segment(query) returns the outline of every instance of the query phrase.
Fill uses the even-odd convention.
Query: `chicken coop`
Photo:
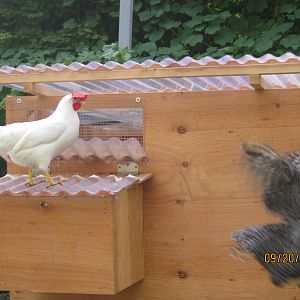
[[[85,65],[75,62],[69,65],[57,64],[50,67],[41,64],[34,67],[23,65],[16,68],[5,66],[0,69],[0,84],[28,93],[28,96],[8,96],[6,100],[6,123],[37,120],[49,116],[63,95],[74,92],[88,93],[88,102],[78,113],[80,120],[80,134],[75,143],[52,161],[50,169],[53,178],[65,178],[64,185],[47,188],[43,181],[32,187],[26,186],[26,171],[8,161],[8,174],[0,179],[0,289],[10,291],[11,300],[74,300],[109,299],[121,300],[220,299],[297,299],[299,291],[296,287],[287,286],[280,289],[273,286],[263,268],[250,256],[245,265],[231,256],[233,245],[230,236],[234,230],[253,224],[267,223],[277,218],[266,213],[259,189],[245,170],[240,151],[240,141],[267,143],[281,152],[300,150],[300,57],[288,53],[280,57],[265,55],[259,58],[248,55],[236,60],[228,55],[218,59],[207,57],[198,60],[188,57],[178,61],[168,58],[159,63],[151,60],[140,63],[129,61],[123,64],[112,62],[104,64],[93,62]],[[41,180],[40,174],[36,174],[35,180]]]

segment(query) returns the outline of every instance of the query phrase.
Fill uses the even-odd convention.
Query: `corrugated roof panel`
[[[119,177],[112,175],[105,177],[101,177],[94,175],[85,178],[78,175],[74,175],[68,179],[61,176],[57,176],[53,177],[53,181],[56,182],[63,179],[63,185],[48,186],[45,176],[38,176],[33,179],[35,185],[30,187],[27,183],[28,179],[27,175],[16,176],[8,174],[1,178],[0,179],[0,196],[62,196],[110,196],[120,192],[122,190],[130,187],[134,184],[142,182],[151,176],[150,174],[136,175],[138,176],[129,175],[125,177]]]
[[[111,80],[75,82],[63,82],[47,83],[41,84],[60,91],[66,93],[75,91],[89,93],[136,93],[159,92],[190,91],[204,91],[234,89],[253,89],[249,82],[249,76],[214,76],[210,77],[196,77],[141,79]],[[221,68],[225,66],[238,65],[266,64],[266,65],[282,63],[300,63],[300,57],[291,53],[287,53],[279,57],[267,54],[257,58],[250,55],[246,55],[238,59],[235,59],[229,55],[216,59],[209,57],[204,57],[198,60],[190,57],[185,57],[178,61],[170,58],[166,58],[160,62],[156,62],[150,59],[140,63],[135,62],[130,60],[122,64],[111,61],[104,64],[93,61],[85,65],[78,62],[74,62],[67,66],[59,63],[52,65],[51,67],[41,64],[32,67],[25,65],[21,65],[17,68],[13,68],[9,66],[4,66],[0,68],[0,74],[18,74],[52,72],[66,72],[68,71],[79,72],[87,70],[92,71],[108,71],[125,69],[129,71],[131,69],[176,68],[216,66]],[[279,74],[277,75],[262,75],[265,80],[271,88],[300,87],[300,74]],[[23,86],[7,84],[7,86],[20,90]]]
[[[58,62],[50,67],[42,64],[39,64],[33,67],[25,65],[21,65],[17,68],[13,68],[9,66],[4,66],[0,68],[0,72],[5,73],[18,72],[22,73],[41,72],[53,71],[60,72],[66,70],[70,70],[77,71],[86,69],[87,70],[94,70],[105,69],[109,70],[116,69],[129,69],[138,67],[141,68],[153,68],[158,67],[162,68],[183,67],[193,66],[218,65],[222,66],[230,64],[249,64],[252,62],[261,64],[265,64],[293,62],[300,62],[300,57],[295,55],[292,53],[287,53],[279,57],[276,57],[270,54],[264,55],[258,58],[256,58],[251,55],[246,55],[238,59],[235,59],[228,55],[218,59],[215,59],[211,57],[204,57],[198,60],[190,57],[186,57],[178,61],[170,58],[166,58],[159,63],[149,59],[140,64],[132,61],[128,61],[123,64],[111,61],[104,64],[93,61],[86,65],[78,62],[74,62],[67,66]]]
[[[147,155],[138,140],[134,138],[129,138],[124,141],[114,137],[105,140],[95,137],[87,141],[79,138],[74,142],[72,146],[68,148],[59,155],[58,159],[69,160],[79,159],[90,162],[96,160],[101,160],[107,163],[110,163],[115,161],[120,163],[124,162],[133,161],[139,163],[148,161]]]

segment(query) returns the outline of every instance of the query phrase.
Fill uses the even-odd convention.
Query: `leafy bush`
[[[119,0],[93,0],[87,1],[71,0],[53,1],[41,0],[37,1],[29,0],[2,0],[0,4],[0,65],[7,65],[16,66],[23,63],[33,65],[39,63],[52,64],[58,62],[68,64],[74,61],[86,63],[93,60],[104,62],[111,60],[122,62],[131,58],[139,61],[149,58],[160,60],[166,57],[178,59],[188,55],[198,58],[208,55],[218,57],[228,54],[238,57],[249,53],[258,56],[268,52],[279,56],[289,50],[299,55],[300,35],[300,0],[263,0],[259,1],[245,0],[219,0],[211,1],[191,0],[187,1],[179,0],[135,0],[134,9],[133,38],[133,51],[119,48],[116,43],[118,31]]]
[[[140,23],[139,29],[135,31],[135,49],[140,58],[153,58],[160,60],[168,56],[179,59],[186,55],[198,58],[205,56],[220,57],[227,54],[237,57],[247,54],[258,56],[267,53],[272,53],[276,55],[281,55],[286,52],[292,51],[299,55],[300,35],[299,21],[300,17],[300,0],[295,0],[263,0],[259,1],[247,0],[230,0],[202,1],[194,0],[186,1],[152,0],[146,1],[136,0],[134,8]]]
[[[102,61],[106,60],[103,48],[107,43],[111,43],[117,41],[118,27],[118,21],[119,1],[115,0],[91,0],[87,1],[71,0],[53,1],[41,0],[37,1],[29,0],[1,0],[0,5],[0,65],[5,65],[16,66],[22,63],[33,65],[40,63],[51,64],[58,62],[67,64],[77,60],[84,62],[89,61],[93,59]]]

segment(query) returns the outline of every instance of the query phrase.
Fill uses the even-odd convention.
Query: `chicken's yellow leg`
[[[33,173],[31,168],[28,168],[28,180],[27,185],[28,183],[31,187],[32,186],[36,184],[33,182]]]
[[[44,173],[49,184],[48,186],[54,186],[58,184],[62,184],[61,185],[63,184],[63,180],[57,181],[59,182],[54,182],[49,173],[50,172],[44,172]]]

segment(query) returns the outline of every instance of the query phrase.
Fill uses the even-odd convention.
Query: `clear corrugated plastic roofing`
[[[19,176],[6,174],[4,177],[0,178],[0,195],[15,196],[90,196],[111,196],[117,193],[124,189],[130,188],[134,184],[140,183],[148,179],[152,175],[148,174],[138,175],[137,176],[129,175],[125,177],[117,177],[114,175],[110,175],[104,178],[94,175],[85,178],[78,175],[74,175],[69,178],[63,178],[62,176],[56,176],[52,178],[55,182],[59,180],[64,179],[64,181],[62,185],[49,186],[44,176],[39,176],[34,178],[35,186],[30,186],[27,184],[28,176],[24,175]]]
[[[159,92],[190,91],[231,90],[238,90],[243,89],[250,90],[254,88],[249,84],[249,76],[211,76],[209,77],[191,77],[169,78],[132,79],[114,80],[98,80],[92,81],[37,83],[39,85],[64,94],[76,91],[92,94],[109,93],[136,93]],[[186,57],[178,61],[170,58],[166,58],[160,62],[156,62],[152,60],[147,60],[142,63],[138,63],[130,60],[122,64],[110,61],[104,64],[94,61],[85,65],[78,62],[74,62],[69,65],[59,64],[55,64],[50,67],[43,64],[39,64],[34,67],[25,65],[21,65],[17,68],[6,66],[0,67],[0,75],[9,74],[18,74],[55,73],[71,71],[76,72],[95,71],[132,70],[137,70],[161,68],[165,69],[176,68],[218,66],[222,67],[238,65],[268,64],[281,63],[300,63],[300,57],[291,53],[287,53],[279,57],[269,54],[256,58],[251,55],[246,55],[238,59],[232,57],[227,55],[219,59],[215,59],[211,57],[205,57],[198,60],[190,57]],[[276,75],[261,75],[265,82],[272,88],[289,88],[300,87],[300,74],[278,74]],[[20,90],[24,89],[23,84],[7,84],[7,86]]]
[[[110,163],[114,162],[123,163],[131,161],[138,163],[147,162],[148,159],[143,147],[136,138],[130,138],[124,141],[122,141],[115,137],[113,137],[107,140],[105,140],[95,137],[87,141],[79,138],[75,141],[73,145],[62,152],[56,159],[70,160],[74,160],[78,159],[90,162],[100,159],[106,163]]]

